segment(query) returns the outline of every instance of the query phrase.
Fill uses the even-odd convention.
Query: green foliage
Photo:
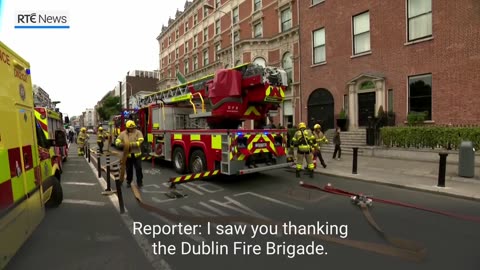
[[[472,141],[476,149],[480,147],[480,127],[439,127],[433,126],[429,127],[421,126],[412,126],[410,127],[383,127],[380,131],[383,144],[388,147],[402,147],[431,148],[433,149],[437,147],[448,149],[449,145],[453,149],[457,149],[462,141]]]
[[[347,119],[347,116],[344,108],[342,108],[338,117],[338,119]]]
[[[412,112],[408,114],[407,119],[408,125],[412,126],[421,125],[422,125],[427,118],[427,113],[425,112]]]
[[[102,101],[103,105],[98,108],[97,107],[97,112],[102,120],[103,121],[109,120],[112,116],[120,113],[121,111],[120,97],[116,96],[108,96]]]

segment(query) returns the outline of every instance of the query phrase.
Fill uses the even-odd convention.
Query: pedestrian
[[[337,127],[333,140],[333,142],[335,146],[333,155],[333,159],[341,160],[341,144],[340,133],[340,129],[341,128]],[[338,158],[336,158],[337,154],[338,152]]]
[[[71,128],[68,133],[69,138],[69,142],[70,144],[74,142],[74,138],[75,134],[73,130]]]
[[[328,143],[328,140],[324,134],[321,130],[321,125],[319,124],[315,124],[314,127],[314,131],[313,133],[316,139],[317,147],[314,151],[314,155],[313,157],[315,161],[318,158],[323,167],[324,168],[328,167],[327,166],[322,156],[321,151],[321,145],[325,143]]]
[[[88,143],[89,136],[86,132],[86,128],[84,127],[82,127],[77,137],[78,153],[79,157],[80,156],[84,155],[84,148],[86,144],[87,143]]]
[[[128,120],[126,123],[126,130],[122,131],[117,138],[115,142],[115,145],[120,148],[123,148],[125,144],[129,144],[130,148],[126,162],[126,172],[127,188],[131,187],[131,183],[133,180],[133,168],[135,168],[136,178],[138,188],[143,186],[143,174],[142,170],[141,149],[141,144],[143,143],[144,139],[142,132],[136,128],[136,123],[132,120]]]
[[[311,178],[313,178],[314,172],[314,166],[312,157],[312,149],[316,149],[317,145],[316,144],[315,137],[312,133],[311,130],[306,128],[306,124],[303,122],[298,125],[298,129],[292,139],[292,144],[293,142],[294,147],[297,147],[296,163],[296,177],[299,179],[303,165],[303,160],[306,159],[307,164],[307,168],[309,172]]]

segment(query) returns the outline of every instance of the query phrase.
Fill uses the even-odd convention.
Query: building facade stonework
[[[306,0],[300,2],[301,69],[302,91],[299,96],[301,101],[301,111],[297,116],[297,121],[322,122],[329,128],[335,127],[335,120],[342,109],[346,110],[350,129],[365,127],[368,123],[368,117],[376,116],[380,107],[395,114],[397,126],[404,124],[410,112],[426,112],[428,123],[435,124],[478,124],[480,120],[479,92],[480,82],[477,78],[480,68],[480,2],[475,0],[442,1],[436,0],[410,0],[388,1]]]
[[[250,62],[254,62],[263,65],[281,67],[286,70],[290,81],[290,86],[285,94],[286,99],[281,109],[272,117],[275,125],[281,124],[285,126],[294,124],[295,93],[298,92],[300,80],[299,71],[299,32],[297,10],[298,1],[284,0],[197,0],[186,2],[184,11],[177,11],[174,19],[170,19],[167,26],[163,26],[160,34],[157,38],[160,49],[160,78],[158,89],[165,89],[178,84],[177,73],[183,74],[187,81],[199,78],[213,73],[218,69],[231,67]],[[253,127],[250,121],[245,127]],[[232,58],[232,38],[234,43]]]

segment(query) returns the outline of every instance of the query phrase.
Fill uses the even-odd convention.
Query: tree
[[[102,120],[102,121],[109,120],[112,116],[120,113],[121,111],[120,97],[116,96],[108,96],[102,100],[102,106],[101,106],[97,108],[97,112]]]

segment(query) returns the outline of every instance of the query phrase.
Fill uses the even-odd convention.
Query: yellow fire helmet
[[[126,128],[135,128],[136,126],[135,122],[131,120],[128,120],[126,123]]]
[[[300,124],[299,122],[298,129],[305,129],[306,128],[306,124],[304,122],[301,122]]]
[[[84,127],[82,127],[81,130],[81,132],[86,132],[86,128]]]
[[[103,128],[101,127],[98,128],[99,131],[103,131]]]
[[[315,124],[314,127],[315,130],[320,129],[321,129],[321,125],[319,124]]]

